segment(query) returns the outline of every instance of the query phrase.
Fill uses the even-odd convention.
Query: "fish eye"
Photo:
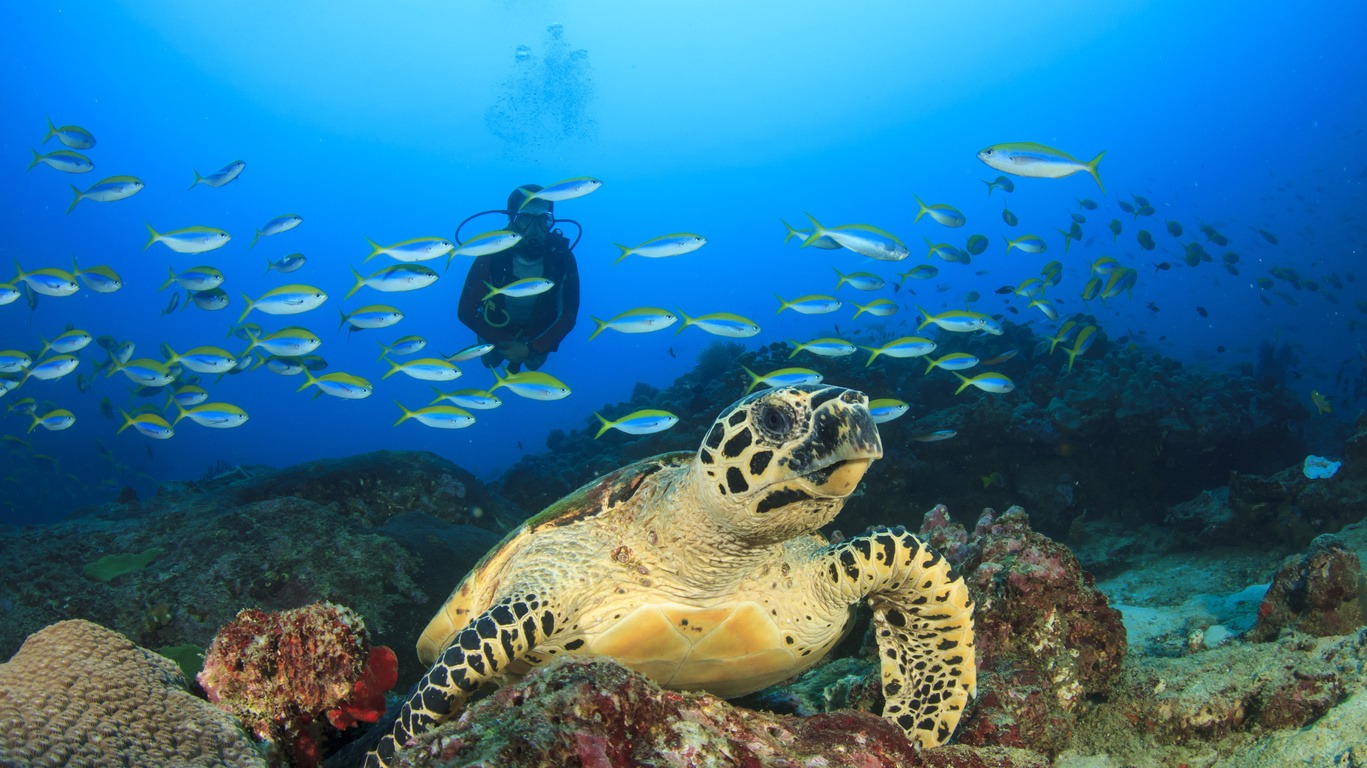
[[[994,153],[994,150],[990,148],[983,150],[984,155],[990,155]]]

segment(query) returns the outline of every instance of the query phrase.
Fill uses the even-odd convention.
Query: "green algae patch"
[[[164,552],[162,548],[154,547],[138,553],[128,553],[113,555],[107,555],[85,566],[83,572],[87,577],[107,584],[119,576],[140,571],[146,568],[155,558]]]
[[[205,649],[192,644],[179,645],[164,647],[156,649],[157,653],[175,662],[181,669],[188,681],[193,682],[203,667]]]

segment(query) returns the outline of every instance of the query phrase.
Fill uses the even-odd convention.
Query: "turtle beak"
[[[875,457],[840,460],[820,470],[810,473],[802,478],[817,492],[828,497],[844,497],[850,495],[856,488]]]

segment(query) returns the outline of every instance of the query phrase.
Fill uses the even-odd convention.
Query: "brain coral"
[[[266,767],[249,740],[230,715],[188,693],[184,676],[175,662],[139,647],[121,635],[90,622],[74,620],[51,625],[30,636],[10,661],[0,665],[0,765],[59,765],[74,768],[118,766],[197,768]]]

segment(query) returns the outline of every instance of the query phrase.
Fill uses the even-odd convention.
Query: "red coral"
[[[372,648],[361,678],[354,683],[351,694],[341,706],[327,712],[329,722],[339,730],[344,730],[359,722],[374,723],[386,712],[385,694],[397,683],[397,656],[387,645]]]

